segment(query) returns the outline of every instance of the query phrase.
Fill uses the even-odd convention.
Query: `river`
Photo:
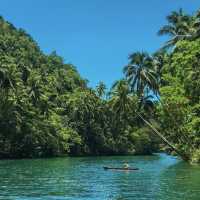
[[[0,200],[79,200],[167,200],[200,200],[200,166],[192,166],[174,157],[163,154],[157,154],[153,156],[121,156],[99,157],[64,158],[11,160],[0,160]],[[105,171],[102,166],[121,166],[124,162],[128,162],[131,166],[140,168],[139,170],[130,172],[118,171]]]

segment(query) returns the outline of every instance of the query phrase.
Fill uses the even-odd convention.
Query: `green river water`
[[[153,156],[130,156],[98,157],[66,158],[41,159],[25,160],[4,160],[0,161],[0,200],[78,200],[88,200],[179,200],[200,200],[200,166],[192,166],[174,157],[163,154],[158,154]],[[123,162],[127,162],[134,167],[139,167],[140,170],[131,172],[103,170],[103,166],[113,166],[117,167],[121,166]]]

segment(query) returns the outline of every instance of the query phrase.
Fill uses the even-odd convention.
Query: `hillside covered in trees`
[[[0,94],[1,98],[0,105],[0,157],[37,157],[54,156],[63,154],[78,155],[120,154],[129,153],[151,153],[154,147],[149,135],[145,134],[140,137],[135,131],[139,125],[133,111],[138,105],[135,97],[129,97],[128,85],[123,82],[121,86],[116,86],[110,95],[110,99],[106,100],[104,97],[105,87],[101,82],[96,91],[87,87],[87,81],[82,78],[73,65],[64,63],[62,58],[54,53],[50,55],[45,55],[40,49],[34,40],[25,31],[16,29],[13,25],[1,18],[0,21]]]
[[[88,87],[87,82],[79,74],[74,65],[64,63],[63,59],[54,52],[49,55],[45,55],[31,36],[21,29],[16,29],[13,25],[1,18],[0,23],[0,150],[0,158],[42,157],[64,155],[103,155],[126,154],[150,154],[161,149],[168,151],[166,144],[169,144],[189,161],[200,162],[200,11],[193,16],[185,14],[181,9],[177,12],[172,12],[167,18],[168,24],[162,27],[158,33],[160,35],[168,35],[169,39],[160,50],[151,55],[145,52],[135,52],[130,54],[127,66],[123,68],[124,78],[115,82],[108,93],[106,87],[102,82],[94,89]]]

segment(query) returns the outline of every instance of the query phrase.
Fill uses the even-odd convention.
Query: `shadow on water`
[[[199,189],[200,181],[200,168],[197,166],[191,166],[174,157],[163,154],[157,154],[153,156],[129,156],[99,157],[65,158],[26,160],[16,160],[0,161],[0,199],[34,200],[61,199],[80,200],[78,199],[89,200],[130,200],[134,199],[139,200],[149,200],[186,199],[197,200],[200,195]],[[103,166],[112,166],[117,167],[122,166],[123,162],[128,162],[133,167],[137,167],[141,170],[130,172],[103,170]]]

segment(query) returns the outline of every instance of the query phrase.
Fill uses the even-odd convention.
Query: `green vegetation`
[[[133,153],[150,153],[154,150],[152,144],[150,137],[145,133],[141,139],[135,131],[141,124],[137,125],[136,120],[136,116],[132,111],[138,107],[136,95],[133,99],[128,92],[128,88],[117,86],[110,92],[110,97],[105,101],[105,86],[102,82],[97,86],[96,91],[87,87],[87,81],[81,78],[74,66],[70,64],[65,64],[61,58],[55,52],[50,55],[45,55],[31,37],[24,31],[16,28],[2,18],[0,20],[0,94],[1,98],[0,105],[0,158],[27,157],[40,157],[53,156],[65,154],[76,155],[122,154]],[[143,147],[143,143],[148,144],[149,148]]]
[[[200,156],[199,152],[200,146],[200,53],[200,31],[200,12],[199,10],[195,16],[185,15],[181,9],[179,12],[172,12],[172,14],[167,17],[169,24],[162,28],[159,33],[170,33],[171,37],[169,41],[166,43],[165,47],[171,43],[172,50],[167,53],[163,58],[162,72],[160,78],[160,90],[161,103],[156,108],[156,119],[160,126],[161,132],[164,133],[165,137],[175,145],[177,149],[185,155],[187,160],[194,162],[200,162]],[[172,23],[175,31],[171,35]]]
[[[16,28],[1,17],[0,22],[0,94],[1,98],[0,105],[0,157],[19,157],[38,157],[55,156],[64,154],[71,155],[103,155],[126,154],[148,154],[161,149],[169,151],[173,150],[188,161],[200,162],[200,52],[200,12],[192,16],[186,14],[182,10],[171,13],[167,18],[168,24],[162,27],[158,33],[160,35],[169,34],[169,39],[159,51],[151,55],[145,52],[135,52],[130,55],[128,64],[124,68],[124,78],[115,82],[108,93],[105,84],[101,81],[95,89],[87,87],[87,81],[82,78],[72,64],[65,64],[62,59],[55,52],[46,56],[31,37],[24,31]],[[166,143],[171,149],[167,149]]]

